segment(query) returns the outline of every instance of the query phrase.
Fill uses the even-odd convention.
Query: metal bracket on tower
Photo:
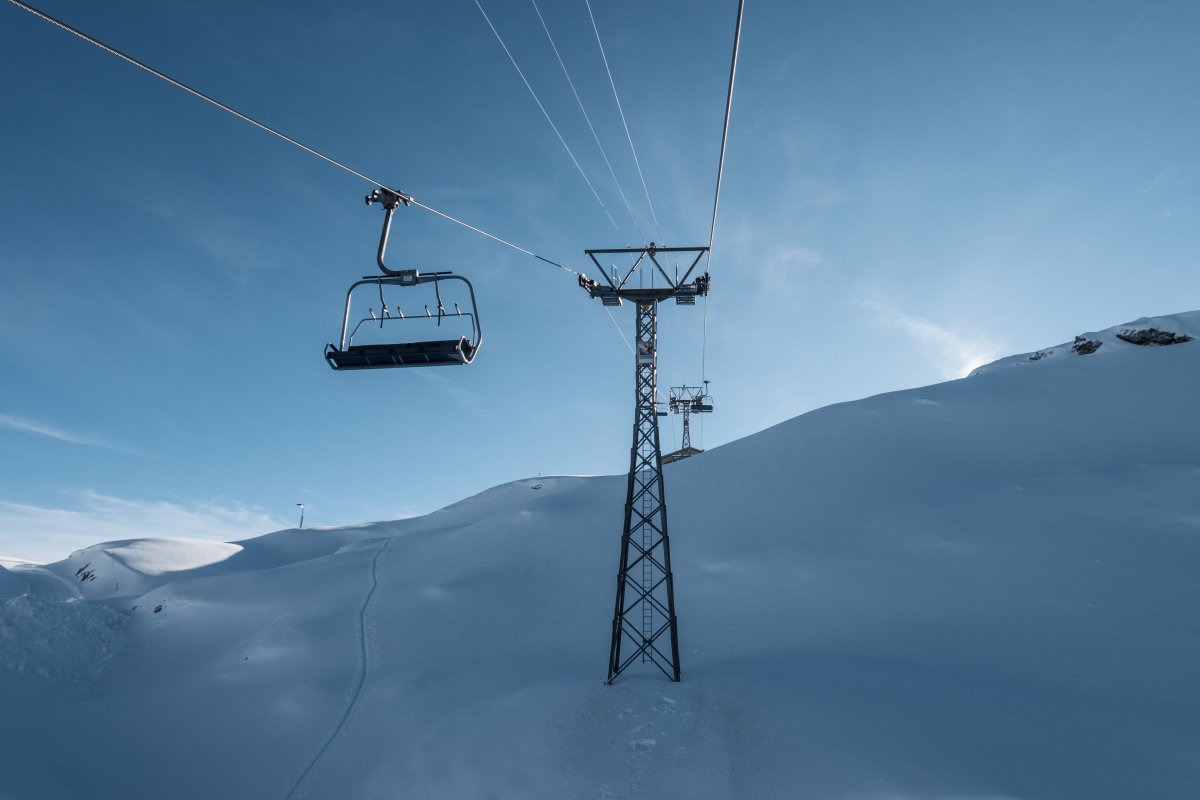
[[[600,299],[604,306],[620,306],[623,299],[632,301],[647,300],[657,301],[672,298],[680,305],[694,305],[696,298],[706,296],[712,283],[708,273],[699,275],[689,282],[690,277],[704,254],[708,251],[708,247],[659,247],[652,241],[648,246],[639,248],[599,249],[584,251],[597,266],[604,280],[600,282],[580,273],[579,284],[594,299]],[[635,261],[624,275],[614,271],[611,275],[598,260],[596,255],[610,255],[615,254],[637,255]],[[684,254],[695,255],[681,277],[677,269],[674,277],[668,274],[658,259],[660,254]],[[653,267],[649,270],[653,284],[661,281],[661,285],[635,288],[629,287],[629,281],[640,268],[646,268],[647,263]]]

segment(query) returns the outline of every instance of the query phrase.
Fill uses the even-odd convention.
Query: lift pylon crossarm
[[[693,280],[688,281],[708,247],[659,247],[653,242],[647,246],[639,248],[596,249],[584,251],[596,265],[604,279],[605,284],[581,274],[578,283],[594,299],[599,299],[605,306],[620,306],[623,299],[637,302],[658,301],[673,297],[679,305],[694,305],[697,297],[706,297],[712,284],[708,272],[698,276]],[[681,277],[671,277],[656,257],[664,253],[694,253],[695,257]],[[657,274],[662,277],[663,285],[650,288],[632,288],[628,286],[630,279],[647,258],[652,263]],[[638,255],[634,263],[623,276],[608,273],[596,256],[612,254]]]
[[[711,398],[707,392],[707,387],[689,386],[670,387],[669,403],[672,413],[707,413],[713,410]]]
[[[624,290],[630,278],[644,259],[649,258],[670,288],[676,289],[686,284],[689,278],[702,257],[708,251],[708,247],[660,247],[652,242],[648,246],[637,248],[594,249],[584,251],[590,257],[612,288],[616,290]],[[608,275],[596,255],[634,254],[638,256],[634,264],[618,282]],[[671,277],[657,260],[657,255],[662,253],[694,253],[695,257],[682,277],[676,279]]]

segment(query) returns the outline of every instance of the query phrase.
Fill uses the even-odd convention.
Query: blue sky
[[[564,273],[413,207],[397,212],[392,263],[461,272],[476,284],[486,343],[471,368],[333,373],[320,353],[338,333],[345,288],[372,272],[382,211],[362,205],[370,186],[8,5],[0,13],[4,103],[0,323],[0,552],[48,560],[95,541],[151,535],[243,537],[295,523],[295,502],[305,502],[311,525],[343,524],[427,512],[500,482],[538,474],[619,473],[627,468],[633,394],[631,358],[607,314]],[[714,258],[705,360],[717,411],[703,421],[703,447],[713,447],[825,404],[961,376],[987,359],[1055,344],[1086,330],[1198,306],[1200,237],[1200,8],[1192,3],[818,3],[748,0]],[[435,208],[582,270],[585,248],[623,245],[535,105],[472,1],[388,3],[44,0],[43,9]],[[703,244],[707,239],[735,2],[592,3],[666,244]],[[626,236],[634,230],[530,4],[492,1],[483,4]],[[582,0],[540,4],[635,214],[647,231],[649,214]],[[660,386],[697,382],[701,372],[702,310],[669,307],[660,316]],[[615,315],[627,337],[634,323],[628,306]],[[677,445],[678,427],[663,431],[664,449]]]

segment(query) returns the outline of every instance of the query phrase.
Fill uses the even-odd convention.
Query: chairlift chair
[[[382,186],[366,197],[366,204],[381,203],[386,210],[376,260],[383,275],[365,277],[351,285],[347,295],[339,344],[328,343],[325,349],[325,359],[334,370],[463,365],[472,363],[482,343],[482,336],[473,286],[465,277],[447,271],[421,274],[417,269],[392,270],[384,262],[394,210],[401,204],[412,204],[412,197]],[[401,326],[414,320],[436,318],[438,328],[447,320],[469,323],[469,335],[438,339],[406,339],[384,343],[354,344],[354,337],[365,324],[398,330]],[[402,287],[406,290],[432,283],[437,311],[433,314],[426,303],[424,315],[405,316],[397,307],[397,316],[390,315],[383,294],[384,286]],[[356,289],[366,285],[377,287],[380,299],[380,315],[376,318],[373,308],[350,329],[352,299]],[[464,312],[455,302],[453,314],[445,310],[441,295],[441,284],[447,281],[459,281],[466,285],[470,308]]]
[[[473,288],[467,278],[448,272],[421,274],[414,270],[403,270],[394,275],[366,277],[354,283],[348,291],[340,341],[337,345],[330,343],[325,347],[325,359],[334,370],[455,365],[471,364],[482,341]],[[427,311],[427,315],[389,316],[381,306],[379,317],[375,316],[373,309],[350,329],[353,294],[361,286],[376,286],[381,292],[384,286],[414,287],[432,282],[437,288],[444,281],[460,281],[467,286],[471,310],[463,311],[456,306],[454,312],[446,312],[439,301],[437,313]],[[468,321],[471,334],[444,339],[403,340],[385,343],[354,344],[354,339],[364,325],[386,327],[397,330],[413,321],[436,318],[439,326],[445,321]]]

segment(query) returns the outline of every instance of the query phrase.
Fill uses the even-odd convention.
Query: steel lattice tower
[[[634,662],[652,663],[673,681],[680,681],[680,662],[658,420],[660,413],[657,406],[657,316],[659,301],[674,297],[679,305],[695,305],[696,297],[708,294],[709,280],[707,273],[685,283],[707,248],[658,248],[652,243],[648,248],[586,251],[605,276],[606,286],[580,275],[580,285],[607,306],[619,306],[625,298],[636,305],[635,368],[635,414],[609,660],[607,682],[611,683]],[[682,278],[671,279],[656,259],[658,252],[694,252],[695,259]],[[626,283],[647,257],[667,285],[660,288],[626,288]],[[623,278],[608,275],[595,256],[610,253],[638,254],[637,260]]]
[[[683,415],[682,426],[682,442],[680,450],[671,455],[698,453],[703,451],[693,450],[690,437],[690,417],[692,413],[707,413],[713,410],[711,400],[707,394],[707,385],[709,381],[705,380],[705,387],[680,386],[670,388],[669,408],[672,413],[678,413]]]
[[[635,416],[613,624],[608,673],[609,683],[634,660],[653,663],[674,681],[681,679],[665,497],[656,402],[657,376],[657,300],[637,303]],[[626,637],[632,646],[623,657]],[[662,651],[669,640],[669,654]]]
[[[683,420],[682,425],[682,436],[680,449],[685,451],[691,448],[690,431],[690,416],[691,406],[689,404],[682,407]]]

